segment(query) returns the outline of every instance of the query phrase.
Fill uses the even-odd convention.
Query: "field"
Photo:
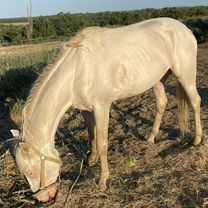
[[[16,26],[26,26],[30,23],[26,22],[17,22],[13,23],[0,23],[0,25],[7,26],[11,26],[9,25]]]
[[[29,208],[36,207],[41,207],[96,208],[161,208],[165,207],[172,208],[199,208],[208,207],[208,145],[207,141],[208,127],[208,44],[199,45],[197,85],[202,99],[202,121],[204,132],[202,144],[196,147],[192,146],[194,134],[193,114],[191,112],[190,132],[183,140],[179,136],[177,118],[177,103],[175,97],[175,77],[170,77],[167,83],[166,88],[168,103],[156,144],[150,145],[145,142],[153,124],[155,111],[155,100],[151,90],[139,96],[113,103],[110,114],[109,135],[109,160],[110,176],[106,192],[102,193],[98,191],[97,184],[99,177],[100,167],[99,163],[92,167],[88,167],[85,155],[89,148],[87,132],[79,110],[71,109],[65,114],[59,126],[56,136],[56,145],[63,162],[60,188],[55,200],[43,205],[32,198],[32,193],[15,166],[13,151],[14,142],[3,143],[5,140],[11,137],[9,130],[20,126],[21,120],[21,111],[32,83],[43,69],[53,58],[57,52],[60,43],[56,43],[48,48],[44,45],[28,46],[24,48],[13,47],[0,49],[0,137],[0,207],[8,208],[21,207]],[[81,176],[69,195],[69,189],[78,175],[82,158],[85,158]]]

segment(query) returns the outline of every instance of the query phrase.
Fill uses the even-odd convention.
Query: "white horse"
[[[93,27],[87,28],[81,31],[64,46],[63,52],[54,64],[41,75],[32,89],[23,111],[23,119],[21,137],[21,141],[17,147],[16,152],[16,159],[20,170],[26,177],[33,192],[38,192],[37,198],[42,201],[47,201],[55,196],[57,187],[55,183],[59,175],[60,167],[60,162],[59,155],[54,146],[54,138],[59,122],[63,115],[71,106],[83,110],[83,116],[86,122],[92,146],[89,162],[92,166],[99,157],[101,162],[101,174],[99,184],[102,191],[106,188],[106,182],[109,176],[109,172],[107,160],[109,111],[113,101],[137,95],[153,88],[156,99],[157,112],[153,128],[148,140],[152,144],[155,138],[158,133],[160,124],[165,108],[167,101],[164,88],[164,84],[169,74],[172,73],[176,76],[178,82],[180,126],[183,134],[185,132],[187,121],[187,108],[186,101],[189,101],[194,111],[195,119],[195,134],[194,145],[200,144],[202,133],[200,118],[200,98],[197,92],[196,85],[196,67],[197,45],[195,38],[189,29],[183,24],[173,19],[167,18],[159,18],[145,21],[140,23],[118,28],[107,28]]]

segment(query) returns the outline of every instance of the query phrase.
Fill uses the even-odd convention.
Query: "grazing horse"
[[[186,103],[189,102],[193,109],[195,117],[195,134],[194,145],[200,144],[202,133],[200,118],[200,99],[196,87],[196,67],[197,45],[195,38],[189,29],[183,24],[176,20],[169,18],[157,18],[119,28],[108,28],[92,27],[84,29],[68,42],[64,45],[62,53],[52,66],[42,74],[33,86],[22,113],[23,118],[22,125],[22,130],[20,135],[21,141],[16,149],[16,156],[17,164],[21,172],[26,176],[32,191],[38,193],[37,198],[42,201],[47,201],[55,196],[57,189],[56,183],[59,173],[61,164],[58,152],[54,146],[54,137],[60,120],[65,112],[72,106],[82,110],[85,121],[88,129],[92,147],[89,159],[89,164],[93,165],[99,157],[101,164],[101,172],[99,186],[102,191],[106,188],[106,182],[109,176],[108,161],[107,163],[109,111],[113,101],[137,95],[146,91],[152,87],[156,100],[156,116],[152,131],[148,139],[149,143],[153,143],[158,131],[167,101],[164,88],[164,84],[170,72],[177,77],[178,86],[179,116],[182,116],[179,120],[182,133],[186,132],[187,118],[187,107]]]

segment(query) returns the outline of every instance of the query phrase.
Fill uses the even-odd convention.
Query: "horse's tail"
[[[179,82],[177,82],[176,89],[176,95],[178,102],[178,116],[179,126],[181,133],[182,137],[184,137],[184,136],[188,131],[189,113],[189,101],[187,96],[186,93],[183,88]]]

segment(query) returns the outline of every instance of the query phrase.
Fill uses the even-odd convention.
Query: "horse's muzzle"
[[[33,196],[39,200],[39,201],[43,202],[47,202],[52,199],[56,196],[57,192],[58,188],[57,190],[57,186],[56,184],[54,185],[53,186],[39,191],[35,194]]]

